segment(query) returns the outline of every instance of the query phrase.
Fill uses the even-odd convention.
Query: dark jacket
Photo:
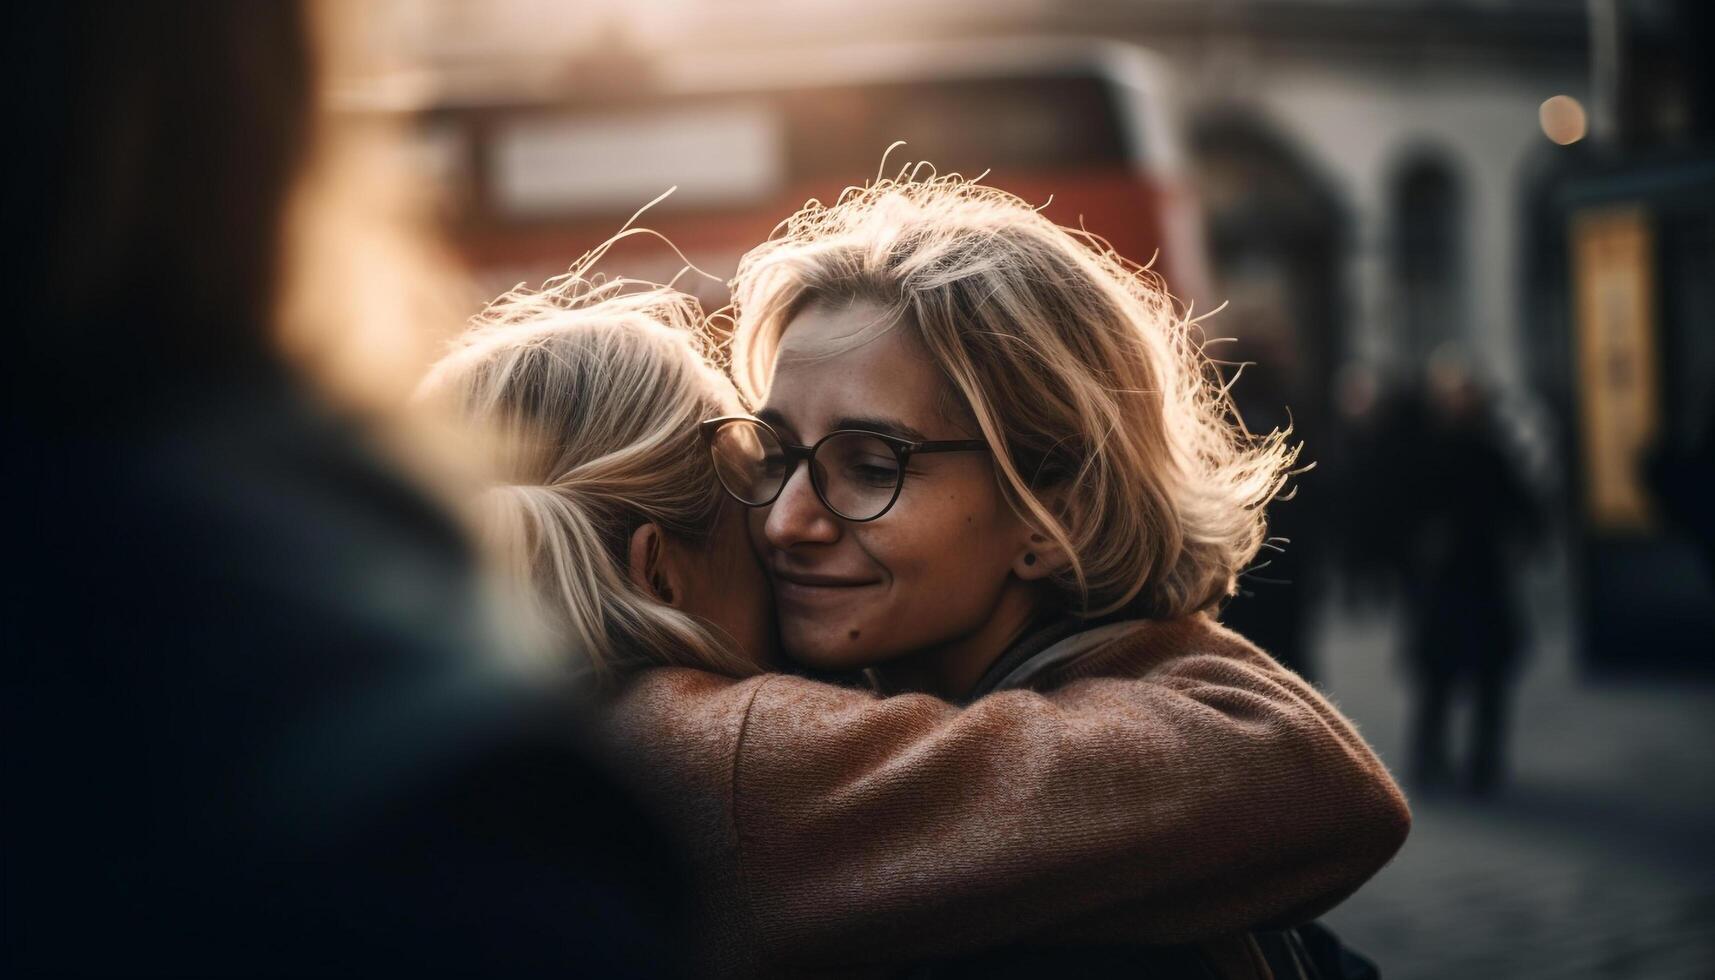
[[[275,367],[237,364],[214,383],[139,364],[133,381],[55,375],[60,404],[38,402],[7,419],[8,577],[4,603],[3,768],[0,975],[28,975],[522,973],[656,975],[670,968],[674,874],[646,823],[585,750],[568,697],[551,679],[526,676],[502,663],[503,639],[480,601],[471,555],[456,526],[367,447],[354,427],[320,408]]]

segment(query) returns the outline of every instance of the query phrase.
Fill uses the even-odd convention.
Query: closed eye
[[[848,474],[854,479],[876,486],[890,486],[899,479],[899,470],[896,465],[888,464],[857,463],[848,467]]]

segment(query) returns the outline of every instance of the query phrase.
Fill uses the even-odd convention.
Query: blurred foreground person
[[[1156,976],[1268,977],[1270,969],[1244,929],[1306,920],[1348,895],[1397,850],[1409,818],[1391,780],[1346,721],[1296,678],[1218,627],[1196,623],[1155,623],[1136,639],[1126,677],[1070,679],[1053,691],[1001,690],[961,707],[925,693],[892,696],[771,672],[775,639],[772,592],[746,537],[747,511],[722,491],[719,431],[741,408],[736,390],[695,346],[695,301],[671,291],[585,284],[574,274],[538,291],[520,290],[499,299],[426,379],[423,393],[488,430],[501,450],[499,481],[482,498],[491,543],[533,593],[571,660],[602,689],[612,728],[640,780],[689,842],[702,881],[703,953],[708,970],[725,975],[878,974],[1001,946],[1082,943],[1102,965],[1148,964]],[[1040,969],[1040,955],[1017,957],[1018,969]]]
[[[5,440],[9,581],[0,618],[4,634],[0,975],[19,976],[521,974],[661,975],[670,968],[673,871],[644,818],[589,761],[561,688],[517,666],[480,600],[471,551],[454,524],[276,352],[285,217],[316,140],[316,60],[305,10],[295,2],[37,5],[11,14],[5,60],[11,129],[29,147],[11,154],[4,188],[11,316]]]

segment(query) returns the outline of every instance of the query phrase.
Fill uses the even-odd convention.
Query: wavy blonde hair
[[[1214,364],[1203,352],[1194,323],[1180,313],[1157,275],[1118,256],[1096,237],[1056,225],[1015,195],[952,175],[919,179],[910,167],[898,177],[847,189],[831,207],[812,201],[742,259],[734,284],[733,370],[742,391],[759,404],[764,398],[780,340],[792,319],[811,305],[872,301],[889,312],[889,322],[911,329],[951,387],[952,417],[969,420],[993,448],[1000,489],[1018,514],[1062,549],[1070,560],[1053,580],[1069,612],[1089,618],[1119,613],[1169,619],[1212,607],[1228,595],[1265,540],[1265,505],[1281,491],[1298,453],[1281,430],[1254,437],[1243,428]]]
[[[757,669],[732,642],[705,622],[663,604],[634,584],[627,573],[630,536],[644,522],[657,523],[669,537],[698,546],[705,544],[725,499],[697,430],[698,421],[739,409],[733,385],[711,363],[697,301],[671,289],[623,280],[589,283],[575,271],[534,290],[521,287],[492,302],[424,380],[419,397],[436,400],[482,430],[489,445],[497,446],[497,483],[484,491],[478,516],[481,531],[509,578],[525,586],[542,619],[598,684],[645,665],[680,664],[742,676]]]

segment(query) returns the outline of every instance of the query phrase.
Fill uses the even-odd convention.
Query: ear
[[[669,606],[679,606],[684,599],[683,576],[672,544],[657,524],[645,523],[633,532],[629,543],[627,572],[631,582],[646,594]]]
[[[1036,531],[1030,531],[1011,566],[1012,573],[1023,581],[1034,581],[1046,578],[1064,569],[1068,563],[1066,552],[1050,538]]]
[[[1020,545],[1011,565],[1012,574],[1024,581],[1036,581],[1044,579],[1064,569],[1069,563],[1066,551],[1050,537],[1021,520],[1022,530]],[[1043,495],[1042,502],[1051,512],[1063,514],[1064,493],[1061,488],[1056,488]]]

